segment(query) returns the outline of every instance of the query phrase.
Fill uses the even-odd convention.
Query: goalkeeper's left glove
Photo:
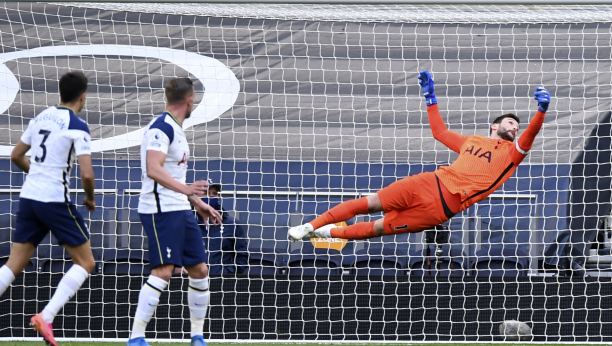
[[[550,101],[550,94],[544,87],[540,86],[541,87],[537,87],[535,94],[534,92],[534,97],[538,102],[538,110],[544,113],[547,111]]]
[[[430,106],[438,103],[434,92],[434,82],[432,77],[430,73],[426,70],[420,72],[418,79],[425,97],[427,106]]]

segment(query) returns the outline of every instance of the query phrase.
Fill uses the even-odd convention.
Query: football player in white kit
[[[87,278],[95,264],[91,249],[88,230],[83,219],[69,197],[69,176],[76,155],[80,168],[82,185],[85,192],[83,203],[89,211],[95,211],[94,188],[94,173],[92,167],[90,145],[91,139],[87,123],[76,116],[85,103],[88,79],[80,72],[69,72],[61,77],[59,84],[61,104],[48,108],[32,119],[11,154],[11,160],[27,174],[20,196],[19,206],[10,257],[6,264],[0,268],[0,296],[27,265],[37,246],[50,231],[67,250],[72,259],[73,264],[63,277],[51,299],[42,312],[31,319],[31,325],[40,333],[47,344],[57,346],[53,336],[52,323],[57,313],[76,292]],[[30,161],[26,156],[26,152],[31,149]]]
[[[200,229],[193,215],[191,205],[206,220],[216,224],[222,221],[220,214],[198,197],[204,195],[207,187],[207,181],[197,181],[190,185],[186,184],[187,161],[191,152],[182,126],[185,120],[190,117],[194,102],[195,93],[192,81],[188,78],[174,78],[164,87],[167,101],[166,111],[160,116],[150,122],[143,135],[141,147],[142,187],[138,207],[140,218],[149,241],[149,261],[152,272],[140,292],[131,335],[127,346],[148,346],[145,340],[145,330],[158,304],[161,293],[167,286],[175,267],[184,267],[189,275],[188,303],[190,311],[192,346],[206,346],[203,336],[204,319],[210,299],[207,261],[206,253]]]

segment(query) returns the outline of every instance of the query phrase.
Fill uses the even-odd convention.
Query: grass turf
[[[94,345],[107,346],[125,346],[125,343],[105,342],[59,342],[59,346],[90,346]],[[286,345],[291,346],[307,346],[326,345],[335,344],[332,342],[322,342],[320,343],[311,343],[307,344],[289,343],[285,344],[281,343],[271,343],[267,344],[261,343],[256,343],[250,345],[254,346],[282,346]],[[17,346],[42,346],[45,344],[42,341],[38,342],[26,341],[19,341],[1,342],[0,340],[0,346],[6,345]],[[189,344],[188,342],[174,343],[160,343],[150,342],[151,346],[184,346]],[[475,343],[471,344],[463,343],[457,343],[456,346],[500,346],[501,344]],[[408,345],[421,346],[430,346],[453,345],[452,343],[444,344],[411,343]],[[243,345],[236,343],[209,343],[210,346],[238,346]],[[503,343],[504,346],[524,346],[529,343]],[[356,346],[380,346],[385,344],[352,344]],[[593,344],[572,344],[572,346],[593,346]],[[562,344],[547,343],[546,346],[551,346],[562,345]],[[400,345],[400,343],[392,345]],[[343,344],[346,345],[352,345],[350,344]],[[562,346],[568,346],[566,344]]]

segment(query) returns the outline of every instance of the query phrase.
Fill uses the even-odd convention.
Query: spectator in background
[[[241,226],[237,224],[235,219],[228,214],[221,206],[221,200],[219,196],[221,189],[221,185],[208,178],[208,197],[201,198],[204,202],[208,203],[222,215],[222,224],[218,225],[205,225],[201,216],[196,214],[204,238],[204,242],[207,249],[209,269],[209,274],[240,274],[246,272],[246,267],[248,263],[247,242],[245,233]]]

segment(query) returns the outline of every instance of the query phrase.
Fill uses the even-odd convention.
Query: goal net
[[[511,340],[499,327],[505,321],[524,321],[532,331],[526,341],[612,341],[612,322],[607,311],[612,303],[609,217],[611,192],[612,6],[429,5],[148,4],[126,3],[1,3],[0,18],[0,261],[7,261],[24,174],[10,163],[9,154],[33,116],[59,101],[58,78],[68,70],[82,70],[90,81],[86,104],[79,116],[88,122],[91,133],[97,193],[95,213],[80,209],[88,223],[96,264],[95,272],[53,322],[59,339],[123,339],[128,338],[140,288],[149,273],[148,246],[137,212],[141,176],[139,150],[142,127],[164,110],[163,86],[173,77],[191,77],[196,84],[196,108],[185,126],[191,150],[188,181],[208,179],[221,185],[220,197],[227,219],[222,229],[203,229],[203,240],[208,247],[212,298],[204,330],[206,340],[471,341]],[[448,239],[442,230],[353,241],[288,242],[287,228],[306,222],[342,201],[369,195],[397,180],[452,163],[457,155],[433,139],[416,75],[425,68],[433,73],[440,110],[449,128],[464,135],[488,135],[491,121],[503,113],[517,113],[524,129],[538,107],[532,95],[540,84],[551,92],[552,100],[544,125],[530,153],[509,181],[488,199],[459,214],[448,225]],[[13,340],[38,337],[28,326],[29,318],[43,309],[71,260],[52,236],[40,245],[25,272],[0,299],[0,337]],[[146,332],[149,339],[189,338],[188,275],[175,273]],[[79,204],[83,196],[76,169],[72,173],[72,201]],[[381,218],[382,213],[348,220],[348,224]]]

